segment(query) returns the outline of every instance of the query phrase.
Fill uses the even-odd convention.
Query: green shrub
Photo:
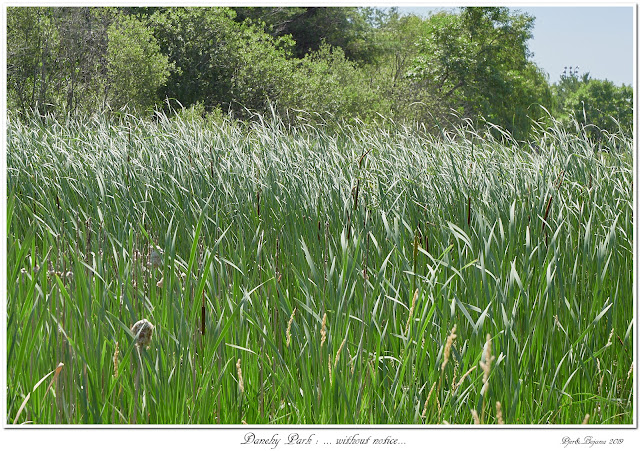
[[[173,64],[168,62],[168,57],[160,53],[160,48],[151,31],[139,20],[132,16],[121,16],[108,28],[108,37],[109,41],[107,53],[109,85],[108,94],[108,102],[112,108],[118,109],[126,106],[135,111],[143,111],[151,109],[158,101],[158,91],[166,82]]]

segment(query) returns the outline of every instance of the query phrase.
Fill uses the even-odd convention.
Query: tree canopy
[[[399,15],[396,9],[296,7],[181,8],[177,7],[120,8],[10,7],[7,16],[7,78],[8,107],[26,114],[32,110],[42,114],[88,113],[105,108],[150,112],[154,109],[199,106],[204,113],[223,110],[239,117],[274,109],[290,121],[307,112],[307,121],[315,112],[346,120],[370,120],[381,116],[403,122],[421,123],[433,130],[465,120],[494,124],[510,132],[516,139],[526,139],[534,123],[550,112],[559,117],[574,117],[597,125],[595,129],[631,129],[631,89],[600,80],[565,80],[551,86],[547,76],[532,60],[528,46],[535,18],[503,7],[462,8],[425,17]]]

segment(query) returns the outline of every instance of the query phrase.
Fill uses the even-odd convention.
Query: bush
[[[301,60],[293,78],[293,85],[289,91],[284,93],[281,104],[290,108],[298,109],[310,112],[325,113],[329,112],[337,117],[346,118],[358,117],[365,120],[374,117],[381,107],[382,99],[379,91],[371,86],[370,80],[364,70],[346,58],[342,49],[323,45],[318,51],[309,54]]]
[[[144,111],[152,108],[158,99],[158,90],[166,82],[169,75],[169,71],[173,66],[168,60],[167,56],[161,54],[159,46],[151,32],[144,24],[134,17],[130,16],[122,16],[111,25],[108,30],[108,37],[109,41],[107,53],[109,80],[109,102],[112,107],[117,108],[127,106],[134,110]]]
[[[615,133],[621,130],[627,133],[631,133],[633,124],[633,89],[629,86],[623,85],[619,87],[607,80],[588,79],[579,85],[576,90],[568,94],[564,106],[564,113],[573,116],[583,126],[590,124],[587,128],[587,133],[590,138],[600,141],[604,138],[605,131]]]

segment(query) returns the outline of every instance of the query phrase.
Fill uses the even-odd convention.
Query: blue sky
[[[548,74],[551,82],[557,81],[566,66],[579,66],[579,73],[590,72],[591,78],[608,79],[617,84],[633,85],[633,6],[597,6],[533,7],[515,6],[511,9],[529,14],[536,18],[532,39],[529,43],[529,49],[534,53],[533,60]],[[430,8],[400,7],[400,12],[423,15],[445,8]]]

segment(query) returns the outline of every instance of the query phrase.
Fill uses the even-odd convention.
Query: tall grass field
[[[133,119],[21,119],[9,115],[7,135],[7,423],[40,424],[633,424],[633,147],[631,137],[611,133],[603,143],[590,142],[581,130],[541,127],[533,146],[468,127],[437,135],[391,123],[290,127],[267,117],[248,123],[163,117],[154,122]]]

